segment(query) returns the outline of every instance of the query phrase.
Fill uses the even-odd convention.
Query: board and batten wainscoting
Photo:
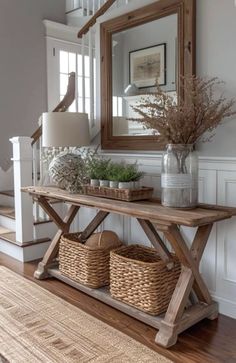
[[[234,217],[229,220],[217,223],[213,229],[203,256],[200,269],[212,296],[219,304],[220,313],[236,318],[236,266],[235,262],[236,256],[236,218]],[[231,206],[236,207],[236,158],[199,157],[199,201],[205,203]],[[114,161],[119,161],[124,160],[128,163],[134,163],[136,160],[140,168],[145,174],[141,185],[152,186],[155,190],[154,195],[160,198],[160,190],[161,156],[157,155],[104,153],[103,156],[110,158]],[[127,243],[140,243],[150,246],[150,243],[135,219],[114,214],[110,214],[102,224],[102,229],[109,229],[115,231],[119,236],[123,240]],[[72,230],[77,230],[85,227],[88,223],[96,214],[96,210],[81,207],[77,218],[73,223]],[[184,227],[184,235],[187,241],[191,241],[194,233],[193,229]]]

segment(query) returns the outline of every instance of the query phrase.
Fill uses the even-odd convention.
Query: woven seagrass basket
[[[123,243],[119,242],[118,246],[110,244],[107,248],[100,245],[96,246],[88,246],[79,242],[79,237],[80,233],[68,233],[61,236],[59,251],[59,269],[62,274],[80,283],[93,288],[98,288],[109,284],[109,271],[110,251]],[[99,235],[102,236],[102,231]],[[101,241],[100,237],[99,241]]]
[[[138,245],[122,246],[115,250],[111,251],[110,264],[110,290],[112,297],[126,303],[152,315],[158,315],[166,311],[177,282],[181,270],[181,266],[176,257],[173,254],[173,268],[168,270],[165,264],[158,255],[155,249]]]
[[[130,201],[147,200],[152,198],[153,190],[153,188],[149,187],[142,187],[138,189],[122,189],[105,187],[95,186],[85,185],[83,188],[85,194],[91,195],[94,196],[107,198],[119,200]]]

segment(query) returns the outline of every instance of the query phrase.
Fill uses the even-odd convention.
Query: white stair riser
[[[14,258],[22,262],[27,262],[39,259],[43,257],[45,253],[49,246],[50,242],[45,242],[40,244],[36,244],[31,246],[28,246],[23,248],[21,247],[8,242],[0,238],[0,252],[1,252]]]
[[[24,263],[25,262],[27,262],[36,260],[42,258],[45,254],[51,242],[44,242],[46,243],[42,243],[33,245],[23,248]]]
[[[6,171],[4,171],[0,166],[0,190],[6,190],[13,189],[14,184],[13,181],[13,170],[12,166]]]
[[[23,262],[23,248],[22,248],[18,246],[1,239],[0,237],[0,252],[5,253],[5,254],[10,256],[18,260]]]
[[[58,229],[58,227],[52,222],[48,223],[46,223],[35,225],[34,228],[33,238],[35,239],[46,238],[53,238],[53,237],[56,233]]]
[[[2,195],[0,195],[0,204],[1,206],[14,207],[14,198],[10,196]]]
[[[6,228],[14,232],[15,232],[15,227],[16,229],[15,224],[16,226],[15,220],[5,216],[1,216],[0,214],[0,224],[1,226]]]

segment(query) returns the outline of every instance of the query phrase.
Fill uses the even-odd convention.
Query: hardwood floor
[[[180,335],[178,342],[175,346],[167,350],[156,345],[154,341],[156,330],[90,297],[55,279],[50,279],[42,281],[34,280],[33,273],[37,264],[38,263],[34,262],[23,264],[5,255],[0,253],[0,265],[3,265],[25,277],[36,282],[39,285],[101,320],[114,327],[151,348],[161,354],[169,358],[175,362],[184,363],[236,363],[236,320],[220,315],[219,319],[214,321],[204,320]]]

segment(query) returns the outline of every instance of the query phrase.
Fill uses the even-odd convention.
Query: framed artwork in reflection
[[[146,88],[155,86],[157,82],[161,86],[166,84],[166,43],[164,43],[153,46],[136,50],[129,52],[129,68],[130,72],[129,76],[130,80],[130,84],[135,84],[139,88]]]

